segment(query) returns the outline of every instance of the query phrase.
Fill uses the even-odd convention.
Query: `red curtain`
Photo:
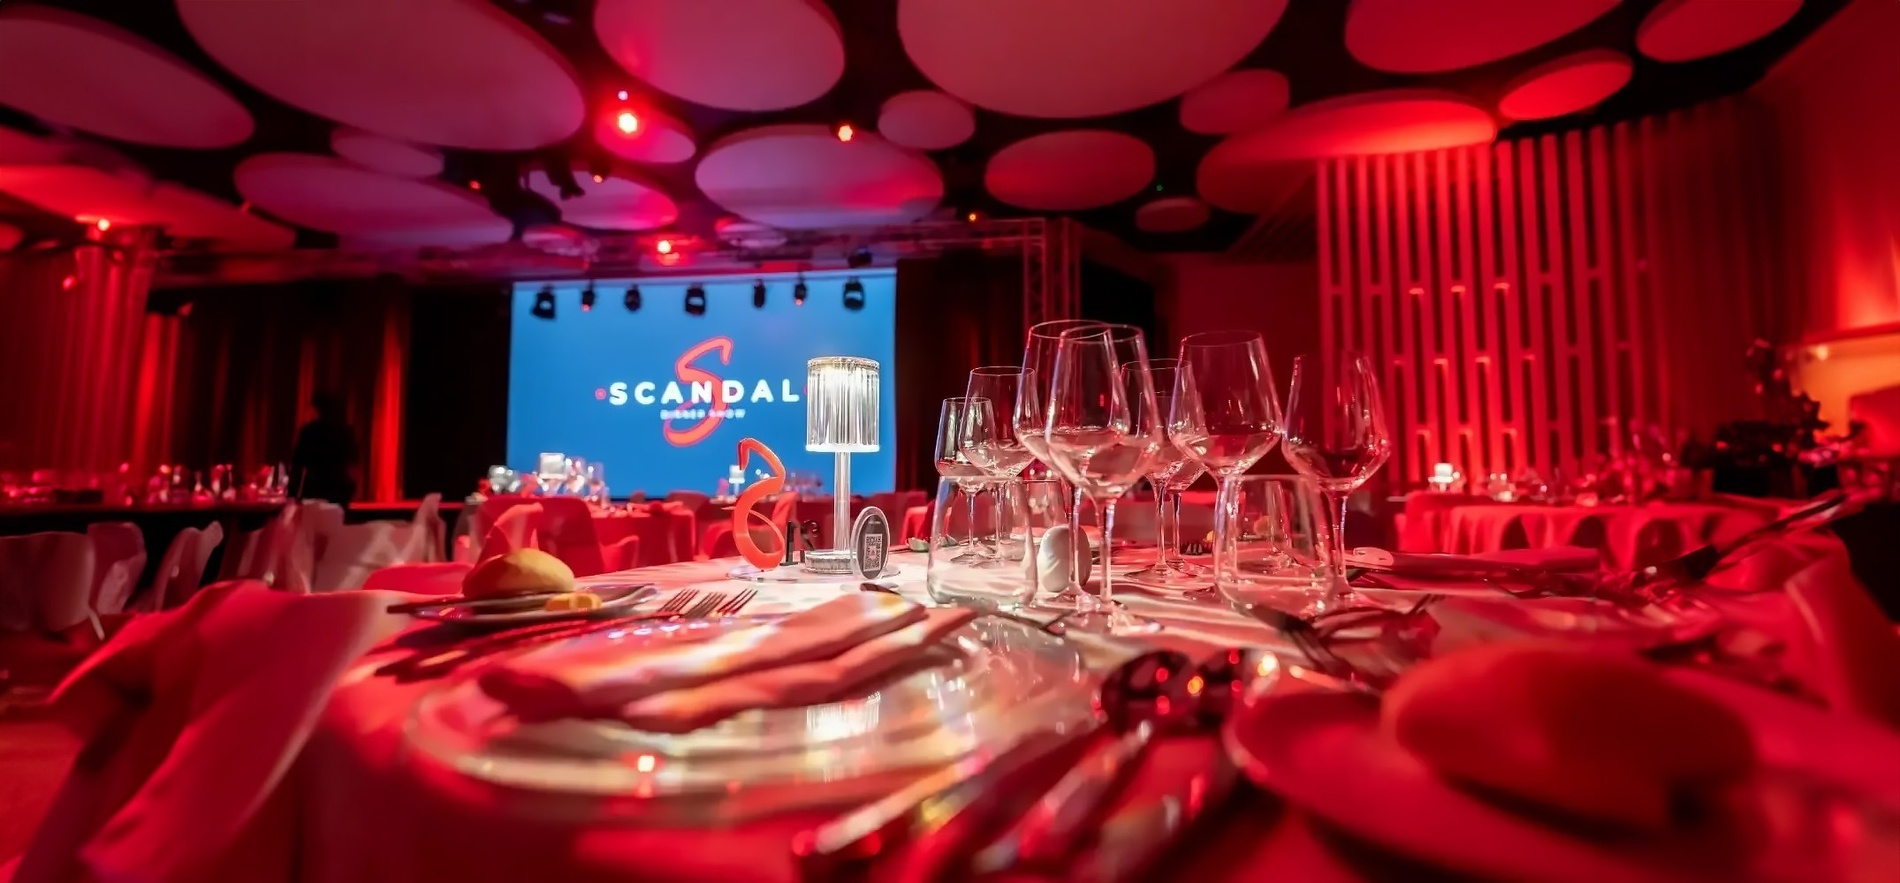
[[[125,463],[140,476],[169,456],[169,434],[163,430],[172,410],[170,375],[164,368],[176,346],[176,320],[147,314],[145,305],[155,263],[145,231],[120,229],[109,242],[0,258],[0,308],[8,318],[0,359],[0,468],[23,471],[46,468],[107,473]]]
[[[936,259],[905,260],[897,262],[896,373],[883,379],[893,385],[899,439],[888,441],[896,446],[896,486],[901,489],[935,490],[937,482],[933,450],[941,400],[965,394],[969,370],[978,366],[1021,363],[1024,339],[1022,259],[1018,256],[995,257],[972,253],[947,255]]]
[[[395,500],[401,498],[401,429],[409,328],[409,294],[400,279],[213,288],[174,295],[189,301],[176,368],[183,409],[177,432],[179,461],[197,466],[226,462],[245,470],[289,460],[299,427],[314,415],[309,404],[318,390],[339,395],[362,454],[357,496],[361,500]]]

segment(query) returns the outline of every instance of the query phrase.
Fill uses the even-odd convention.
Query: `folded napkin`
[[[94,880],[266,881],[295,875],[294,813],[278,789],[341,678],[358,655],[397,630],[404,620],[382,610],[398,596],[375,592],[299,595],[269,590],[260,582],[226,582],[205,588],[179,609],[136,618],[62,684],[51,701],[86,744],[16,870],[12,883]]]
[[[927,611],[927,619],[868,640],[831,659],[767,669],[687,689],[673,690],[634,701],[622,708],[619,717],[633,727],[652,732],[687,733],[748,710],[810,706],[841,699],[854,689],[864,689],[919,658],[920,650],[934,644],[976,617],[973,610],[953,608]]]
[[[568,717],[616,717],[627,704],[670,690],[686,689],[753,672],[832,658],[869,640],[926,619],[926,609],[900,597],[881,593],[860,592],[844,595],[774,623],[723,632],[703,641],[677,641],[647,652],[637,652],[612,642],[598,642],[570,653],[529,653],[485,672],[478,683],[484,692],[507,706],[519,718],[532,722]]]

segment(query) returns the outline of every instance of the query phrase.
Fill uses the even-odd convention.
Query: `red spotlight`
[[[656,246],[656,251],[660,254],[665,255],[673,253],[673,244],[670,239],[661,239]]]
[[[839,125],[836,131],[837,138],[842,142],[850,142],[855,136],[855,129],[849,122]]]
[[[638,117],[631,110],[622,110],[616,118],[616,127],[624,134],[630,135],[637,132],[639,125]]]
[[[469,184],[470,190],[481,191],[481,184],[479,180],[471,180]]]
[[[77,284],[78,281],[75,275],[67,275],[62,279],[61,284],[62,290],[71,291]]]
[[[101,217],[95,221],[95,225],[96,229],[102,232],[108,231],[112,225],[109,219]]]

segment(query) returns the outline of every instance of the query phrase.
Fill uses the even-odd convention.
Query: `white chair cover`
[[[355,525],[338,525],[328,529],[317,560],[311,590],[321,592],[362,588],[371,573],[393,564],[422,563],[434,560],[441,543],[440,521],[437,512],[440,494],[431,494],[423,500],[414,519],[408,522],[381,521]]]
[[[17,632],[38,631],[56,633],[90,621],[97,628],[98,622],[90,604],[95,570],[95,551],[92,537],[77,532],[49,532],[0,538],[0,630]]]
[[[92,602],[95,612],[102,615],[116,614],[123,610],[137,588],[147,561],[147,554],[143,533],[135,524],[128,522],[102,522],[89,525],[86,533],[94,542],[96,563]]]
[[[186,528],[174,538],[163,557],[151,587],[140,600],[137,607],[140,612],[152,612],[183,605],[194,595],[201,585],[210,554],[223,539],[223,526],[214,523],[203,529]]]

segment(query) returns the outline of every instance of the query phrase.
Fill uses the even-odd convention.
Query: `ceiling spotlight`
[[[767,288],[763,280],[756,280],[753,289],[753,304],[755,308],[762,309],[765,307],[767,298]]]
[[[596,302],[597,298],[595,288],[591,280],[581,293],[580,298],[580,307],[583,312],[591,311]]]
[[[839,125],[836,131],[836,137],[842,142],[851,142],[855,136],[856,132],[853,126],[847,122]]]
[[[635,134],[639,127],[639,119],[631,110],[623,110],[616,116],[616,126],[623,134],[630,135]]]
[[[642,305],[642,299],[640,291],[637,285],[630,285],[627,289],[623,297],[623,303],[626,309],[630,312],[638,311]]]
[[[596,173],[592,175],[592,179],[595,183],[599,184],[604,182],[604,175]]]
[[[628,100],[629,96],[629,92],[625,89],[617,91],[617,99],[623,101]]]
[[[969,211],[965,216],[966,221],[970,223],[976,223],[980,217],[978,213],[974,211]]]
[[[535,302],[531,309],[531,314],[539,319],[550,320],[555,319],[556,311],[556,299],[552,286],[544,286],[536,295]]]
[[[480,191],[482,188],[481,184],[479,180],[472,180],[467,184],[471,190]]]
[[[69,291],[76,287],[78,281],[76,276],[70,274],[63,277],[61,281],[61,288],[65,291]]]
[[[808,292],[808,287],[802,274],[802,272],[798,277],[793,290],[793,298],[795,306],[803,306],[807,300]]]
[[[687,314],[695,316],[702,316],[706,313],[707,303],[705,290],[699,283],[695,283],[687,288],[684,300],[684,309]]]
[[[873,257],[869,249],[865,247],[859,247],[851,252],[847,257],[847,266],[854,269],[870,266],[873,262]]]
[[[674,247],[670,239],[660,239],[656,245],[656,252],[662,255],[672,254]]]
[[[843,305],[847,310],[856,311],[861,310],[865,304],[865,290],[862,283],[854,276],[846,282],[843,288]]]
[[[112,222],[107,218],[101,217],[96,220],[94,225],[98,231],[103,232],[107,231],[112,227]]]

